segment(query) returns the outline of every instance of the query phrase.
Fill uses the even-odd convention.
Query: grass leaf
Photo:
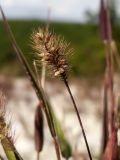
[[[5,138],[1,140],[1,145],[2,143],[3,148],[8,159],[9,160],[23,160],[19,154],[16,150],[13,145],[7,137],[5,137]]]

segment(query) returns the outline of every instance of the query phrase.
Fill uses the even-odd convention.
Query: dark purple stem
[[[83,126],[81,118],[79,114],[79,112],[77,108],[77,105],[76,104],[73,96],[71,90],[69,86],[65,75],[63,74],[61,74],[61,76],[69,93],[70,96],[75,110],[79,121],[80,126],[82,130],[82,132],[85,142],[88,153],[90,160],[92,160],[91,152],[90,151],[86,136]]]

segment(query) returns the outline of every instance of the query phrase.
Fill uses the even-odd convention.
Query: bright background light
[[[93,0],[92,2],[87,0],[1,0],[1,4],[7,16],[7,17],[12,18],[42,18],[42,19],[46,18],[47,14],[48,7],[52,8],[51,9],[51,19],[69,21],[84,21],[85,17],[84,16],[84,12],[89,9],[90,10],[94,11],[92,12],[97,12],[99,7],[99,0]]]

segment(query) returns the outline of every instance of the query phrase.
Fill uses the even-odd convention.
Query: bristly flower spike
[[[23,160],[22,158],[16,149],[12,136],[10,136],[10,123],[9,125],[6,121],[6,116],[5,118],[6,114],[5,101],[5,97],[2,93],[1,91],[0,94],[0,142],[2,146],[8,160]]]
[[[0,91],[0,140],[4,139],[8,134],[8,126],[5,121],[5,97]]]
[[[52,66],[54,73],[55,76],[58,76],[64,73],[65,75],[68,67],[66,60],[67,55],[73,51],[70,49],[69,48],[69,44],[67,44],[65,40],[59,36],[59,37],[56,36],[46,30],[42,29],[38,29],[38,31],[34,31],[32,35],[32,44],[33,48],[36,52],[37,54],[37,58],[41,58],[39,59],[43,62],[45,62],[50,66]]]
[[[35,31],[33,32],[31,37],[32,41],[32,46],[35,51],[37,58],[38,61],[46,62],[49,66],[51,66],[54,72],[54,76],[60,76],[62,79],[67,89],[73,104],[77,117],[79,121],[80,126],[82,130],[82,132],[86,146],[88,152],[89,158],[91,160],[92,160],[92,158],[87,140],[86,136],[81,119],[79,113],[79,112],[70,88],[67,79],[67,75],[68,65],[66,59],[67,61],[68,56],[72,51],[70,48],[68,43],[62,38],[60,36],[58,37],[52,33],[47,30],[42,29],[38,29],[38,31]]]

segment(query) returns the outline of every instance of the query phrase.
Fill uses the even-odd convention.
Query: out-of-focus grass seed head
[[[0,112],[0,140],[7,136],[8,132],[8,128],[5,122],[4,113]]]
[[[66,74],[67,70],[68,70],[68,66],[67,61],[66,62],[68,56],[72,51],[72,49],[68,46],[70,46],[61,36],[57,36],[51,32],[45,29],[38,29],[38,30],[33,32],[31,37],[32,43],[32,48],[34,49],[35,53],[37,56],[37,61],[45,62],[50,66],[52,67],[55,76],[59,76],[61,74]]]
[[[6,136],[8,135],[8,126],[5,121],[5,97],[1,92],[0,95],[0,140],[1,140]]]

